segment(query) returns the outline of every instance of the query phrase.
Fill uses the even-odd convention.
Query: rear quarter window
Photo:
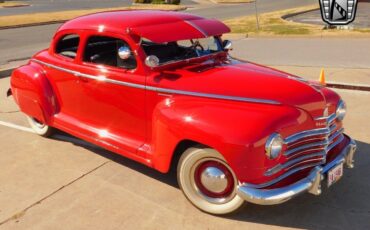
[[[78,46],[79,46],[80,39],[79,35],[75,34],[68,34],[59,39],[59,40],[56,45],[55,49],[55,53],[68,58],[75,59],[77,55]]]

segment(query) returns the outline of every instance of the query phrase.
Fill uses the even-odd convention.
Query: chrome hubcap
[[[228,185],[228,181],[226,176],[224,172],[221,170],[215,167],[207,167],[201,174],[201,182],[204,187],[208,190],[214,193],[220,193],[224,191],[227,187]]]
[[[199,162],[195,168],[194,173],[194,184],[201,195],[208,199],[213,199],[223,200],[229,197],[233,194],[235,182],[232,174],[226,165],[222,161],[211,159],[213,160],[206,160],[206,159]]]

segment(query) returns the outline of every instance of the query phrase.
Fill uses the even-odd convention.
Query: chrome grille
[[[332,114],[324,119],[327,121],[327,127],[323,128],[308,130],[303,131],[292,135],[284,139],[284,141],[287,147],[284,153],[284,157],[288,160],[285,163],[276,165],[276,166],[266,171],[265,175],[270,176],[275,174],[281,171],[287,172],[291,170],[295,171],[298,168],[305,168],[312,167],[326,163],[327,153],[342,141],[344,137],[343,134],[343,128],[338,128],[336,122],[336,114]]]

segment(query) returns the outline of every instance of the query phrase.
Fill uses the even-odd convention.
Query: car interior
[[[70,34],[65,36],[57,43],[55,52],[63,56],[74,59],[77,55],[77,52],[80,39],[78,35],[74,34]]]
[[[191,58],[198,57],[210,54],[219,51],[219,47],[216,44],[214,38],[198,39],[185,40],[173,42],[159,43],[155,43],[143,38],[141,42],[141,45],[147,55],[153,55],[159,58],[160,64],[167,63],[167,62],[183,60]]]
[[[98,64],[111,66],[126,69],[135,69],[137,66],[135,55],[132,54],[129,58],[125,60],[121,59],[118,55],[118,51],[120,47],[129,47],[128,44],[120,39],[110,37],[98,36],[93,36],[88,39],[85,49],[83,57],[83,62],[89,62]]]

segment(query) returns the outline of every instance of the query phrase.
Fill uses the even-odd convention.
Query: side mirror
[[[119,48],[118,51],[118,56],[121,58],[119,59],[125,60],[129,59],[131,56],[131,52],[130,48],[126,46],[123,46]]]
[[[159,60],[157,56],[153,55],[149,55],[145,60],[145,64],[149,67],[153,68],[159,66]]]
[[[232,50],[232,42],[229,40],[224,40],[223,42],[223,46],[224,50],[228,51],[231,50]]]

